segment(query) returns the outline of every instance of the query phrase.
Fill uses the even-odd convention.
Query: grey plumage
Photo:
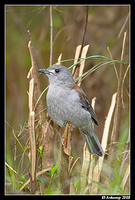
[[[104,156],[102,155],[104,154],[98,139],[95,133],[94,132],[93,136],[86,134],[84,134],[84,137],[86,141],[88,148],[91,154],[96,154],[100,156]]]
[[[60,65],[54,65],[46,69],[40,69],[39,72],[45,73],[49,79],[49,83],[50,83],[48,92],[47,93],[47,104],[48,112],[52,120],[61,127],[65,125],[66,121],[71,123],[73,128],[77,126],[77,127],[81,129],[84,135],[84,137],[88,146],[88,148],[91,154],[96,154],[100,156],[103,156],[104,154],[103,150],[97,137],[93,129],[93,122],[97,125],[99,124],[98,123],[96,115],[85,94],[81,88],[75,84],[71,73],[68,68],[65,67]]]

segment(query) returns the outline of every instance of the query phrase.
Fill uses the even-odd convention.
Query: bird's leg
[[[71,132],[72,133],[74,128],[72,125],[70,133]]]
[[[64,122],[63,126],[67,127],[66,126],[67,124],[70,128],[71,125],[71,129],[70,132],[72,133],[74,128],[73,127],[70,122]],[[65,137],[65,130],[64,133],[61,138],[61,143],[63,147],[66,147],[64,143]],[[70,137],[70,142],[72,139],[72,137]]]
[[[67,126],[65,125],[70,123],[66,121],[65,122],[64,120],[63,127]]]
[[[64,133],[61,139],[61,143],[64,148],[65,146],[65,144],[63,142],[65,138]]]
[[[65,121],[63,125],[64,126],[66,126],[67,123],[69,127],[70,126],[71,126],[71,130],[70,131],[72,134],[74,127],[71,123],[72,122]]]

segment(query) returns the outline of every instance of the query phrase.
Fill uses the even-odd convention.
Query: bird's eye
[[[55,69],[55,72],[58,73],[59,73],[59,69]]]

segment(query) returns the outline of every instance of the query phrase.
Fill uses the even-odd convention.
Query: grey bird
[[[98,124],[97,117],[84,92],[78,85],[76,85],[71,73],[69,69],[64,66],[60,65],[53,65],[47,69],[39,69],[39,72],[43,73],[48,77],[49,81],[49,88],[47,94],[47,106],[49,115],[53,121],[61,127],[66,126],[64,125],[68,122],[72,124],[72,128],[77,127],[82,131],[87,144],[89,150],[91,154],[96,154],[99,156],[103,156],[104,152],[96,135],[93,128],[93,121],[97,126]]]

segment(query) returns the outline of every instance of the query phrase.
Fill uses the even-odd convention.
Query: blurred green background
[[[27,75],[31,66],[31,62],[28,47],[28,37],[27,30],[30,30],[34,47],[35,49],[38,68],[45,68],[49,67],[50,51],[50,7],[46,5],[7,5],[5,8],[5,57],[6,105],[6,141],[6,154],[10,155],[10,159],[13,160],[14,154],[15,140],[12,133],[12,128],[18,133],[20,129],[20,124],[22,127],[24,123],[28,121],[28,84]],[[127,31],[126,45],[125,46],[124,61],[129,62],[129,18],[126,22],[130,9],[128,5],[98,5],[100,6],[89,5],[87,31],[86,29],[85,45],[89,44],[90,45],[87,56],[96,55],[103,55],[109,57],[107,46],[109,47],[113,57],[116,60],[120,60],[123,40],[124,32]],[[54,5],[52,8],[53,14],[53,63],[56,63],[58,57],[62,52],[62,60],[74,58],[76,47],[81,44],[84,30],[86,14],[86,6],[73,5],[61,6]],[[81,86],[87,95],[90,101],[94,97],[96,97],[96,112],[99,123],[99,127],[95,127],[95,130],[100,140],[102,135],[105,120],[111,101],[112,96],[117,90],[117,78],[114,69],[112,65],[108,65],[103,67],[91,74],[85,79],[82,82]],[[125,107],[122,113],[122,129],[129,126],[129,98],[128,94],[129,90],[129,71],[124,84],[124,103]],[[98,62],[94,60],[87,60],[85,66],[85,72]],[[48,83],[47,79],[40,75],[41,89],[44,90]],[[20,141],[24,144],[29,136],[24,134]],[[73,63],[72,61],[63,63],[67,68]],[[9,163],[9,156],[5,158]],[[127,65],[123,66],[126,71]],[[119,65],[116,65],[117,69],[119,69]],[[18,161],[19,159],[19,152],[18,154]],[[46,105],[44,100],[44,106]]]

